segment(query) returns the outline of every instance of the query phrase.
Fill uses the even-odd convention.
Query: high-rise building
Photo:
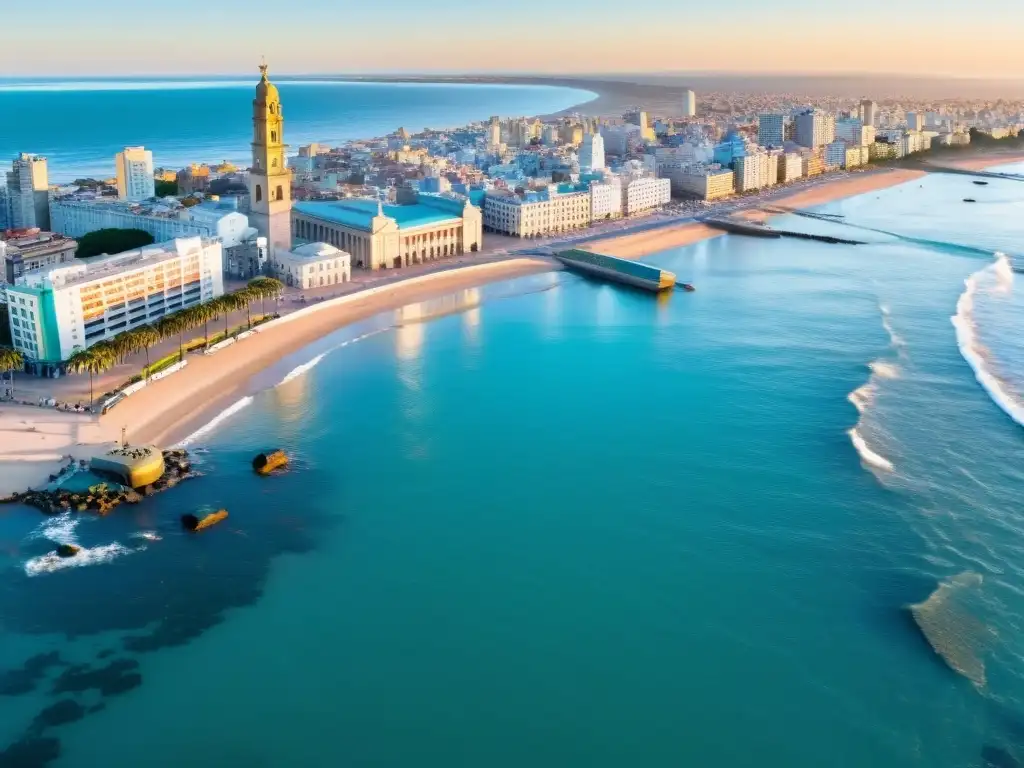
[[[800,113],[796,118],[796,143],[804,147],[815,148],[832,142],[835,137],[835,120],[834,115],[814,108]]]
[[[922,131],[924,126],[924,114],[912,112],[907,112],[906,116],[907,122],[908,130],[913,131]]]
[[[654,132],[652,127],[650,127],[647,112],[639,109],[634,109],[624,115],[625,122],[640,127],[640,136],[642,140],[649,141],[654,139]]]
[[[115,159],[118,198],[122,200],[138,202],[155,196],[155,188],[152,152],[146,150],[141,146],[136,147],[125,147],[123,151],[116,154]]]
[[[785,139],[785,131],[786,117],[781,114],[763,114],[759,116],[758,129],[758,143],[763,146],[768,147],[782,147]]]
[[[683,106],[683,117],[696,117],[696,95],[694,91],[690,89],[685,89],[682,94]]]
[[[250,207],[250,223],[267,239],[271,254],[275,248],[291,250],[292,243],[291,222],[291,172],[286,163],[286,146],[283,140],[283,112],[278,90],[267,78],[267,64],[260,65],[261,77],[253,104],[253,127],[252,160],[249,179]]]
[[[586,134],[583,139],[579,155],[580,171],[597,171],[605,168],[605,161],[604,138],[599,134]]]
[[[0,233],[9,228],[10,224],[10,204],[7,187],[5,186],[0,186]]]
[[[48,199],[48,185],[47,162],[45,157],[22,153],[12,162],[12,170],[7,173],[7,184],[10,212],[9,223],[10,228],[21,229],[38,228],[42,230],[50,230]]]
[[[875,126],[878,115],[878,108],[876,103],[871,100],[862,100],[860,104],[860,118],[865,126]]]

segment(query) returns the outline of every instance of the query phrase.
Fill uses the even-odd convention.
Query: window
[[[271,131],[271,141],[276,143],[277,139],[277,132],[275,131]]]
[[[276,168],[278,164],[277,162],[277,158],[276,157],[272,159],[271,163],[271,167]]]
[[[255,202],[262,202],[262,190],[261,185],[257,184],[255,188]]]
[[[278,185],[276,191],[276,198],[274,199],[281,200],[282,200],[284,196],[283,195],[283,187],[282,185]]]

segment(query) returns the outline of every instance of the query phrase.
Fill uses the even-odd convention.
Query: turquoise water
[[[227,159],[245,168],[250,162],[252,100],[259,73],[249,79],[188,81],[145,79],[62,81],[35,81],[0,79],[0,114],[9,116],[0,135],[0,161],[25,151],[47,156],[50,182],[67,182],[83,176],[106,177],[114,175],[114,155],[126,145],[143,145],[153,152],[156,166],[180,168],[192,162],[219,163]],[[334,147],[346,140],[386,135],[404,126],[409,132],[459,127],[492,115],[529,115],[555,112],[595,98],[584,90],[548,86],[313,82],[282,76],[273,80],[280,90],[286,120],[285,137],[295,154],[299,145],[320,141]]]
[[[61,749],[54,766],[617,766],[969,766],[1024,753],[1024,537],[1021,427],[995,402],[1022,403],[1024,304],[995,253],[1024,253],[1024,185],[998,181],[981,191],[963,177],[934,177],[824,207],[873,230],[864,247],[723,237],[651,257],[699,289],[661,300],[560,272],[509,281],[404,308],[339,331],[262,374],[233,414],[190,441],[207,475],[104,519],[41,521],[37,513],[9,507],[1,513],[0,660],[0,738],[42,755]],[[928,599],[941,583],[953,585],[926,604],[935,642],[952,658],[985,664],[985,684],[975,685],[941,661],[905,609]],[[951,321],[973,275],[972,307],[959,313],[983,353],[974,363],[1004,388],[980,386]],[[69,536],[87,547],[94,564],[46,573],[35,559]],[[228,521],[198,537],[180,533],[176,516],[203,505],[230,509]],[[247,469],[254,452],[279,444],[295,457],[288,474],[261,480]],[[70,724],[32,726],[33,719],[60,699],[101,708]],[[855,427],[874,462],[864,461],[847,432]],[[793,216],[793,227],[835,227]],[[981,203],[961,204],[968,187]]]

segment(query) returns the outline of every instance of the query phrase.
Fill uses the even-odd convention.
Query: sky
[[[10,30],[0,46],[0,78],[77,75],[233,74],[253,71],[262,54],[277,73],[523,73],[578,74],[665,72],[886,73],[1024,79],[1024,0],[858,0],[729,0],[725,2],[682,0],[518,0],[514,4],[457,0],[386,0],[377,3],[342,0],[176,0],[170,3],[147,3],[134,0],[41,0],[36,3],[0,2],[0,27]]]

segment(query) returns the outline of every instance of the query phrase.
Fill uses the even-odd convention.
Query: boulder
[[[288,455],[283,451],[278,449],[267,453],[258,454],[252,461],[252,467],[259,475],[267,475],[279,468],[286,466],[288,463]]]
[[[80,547],[69,544],[60,544],[57,548],[56,552],[59,557],[64,558],[72,557],[78,554]]]
[[[190,532],[199,532],[216,524],[222,521],[228,517],[228,513],[226,509],[221,509],[206,515],[201,519],[193,514],[188,514],[182,515],[181,520],[183,527]]]

